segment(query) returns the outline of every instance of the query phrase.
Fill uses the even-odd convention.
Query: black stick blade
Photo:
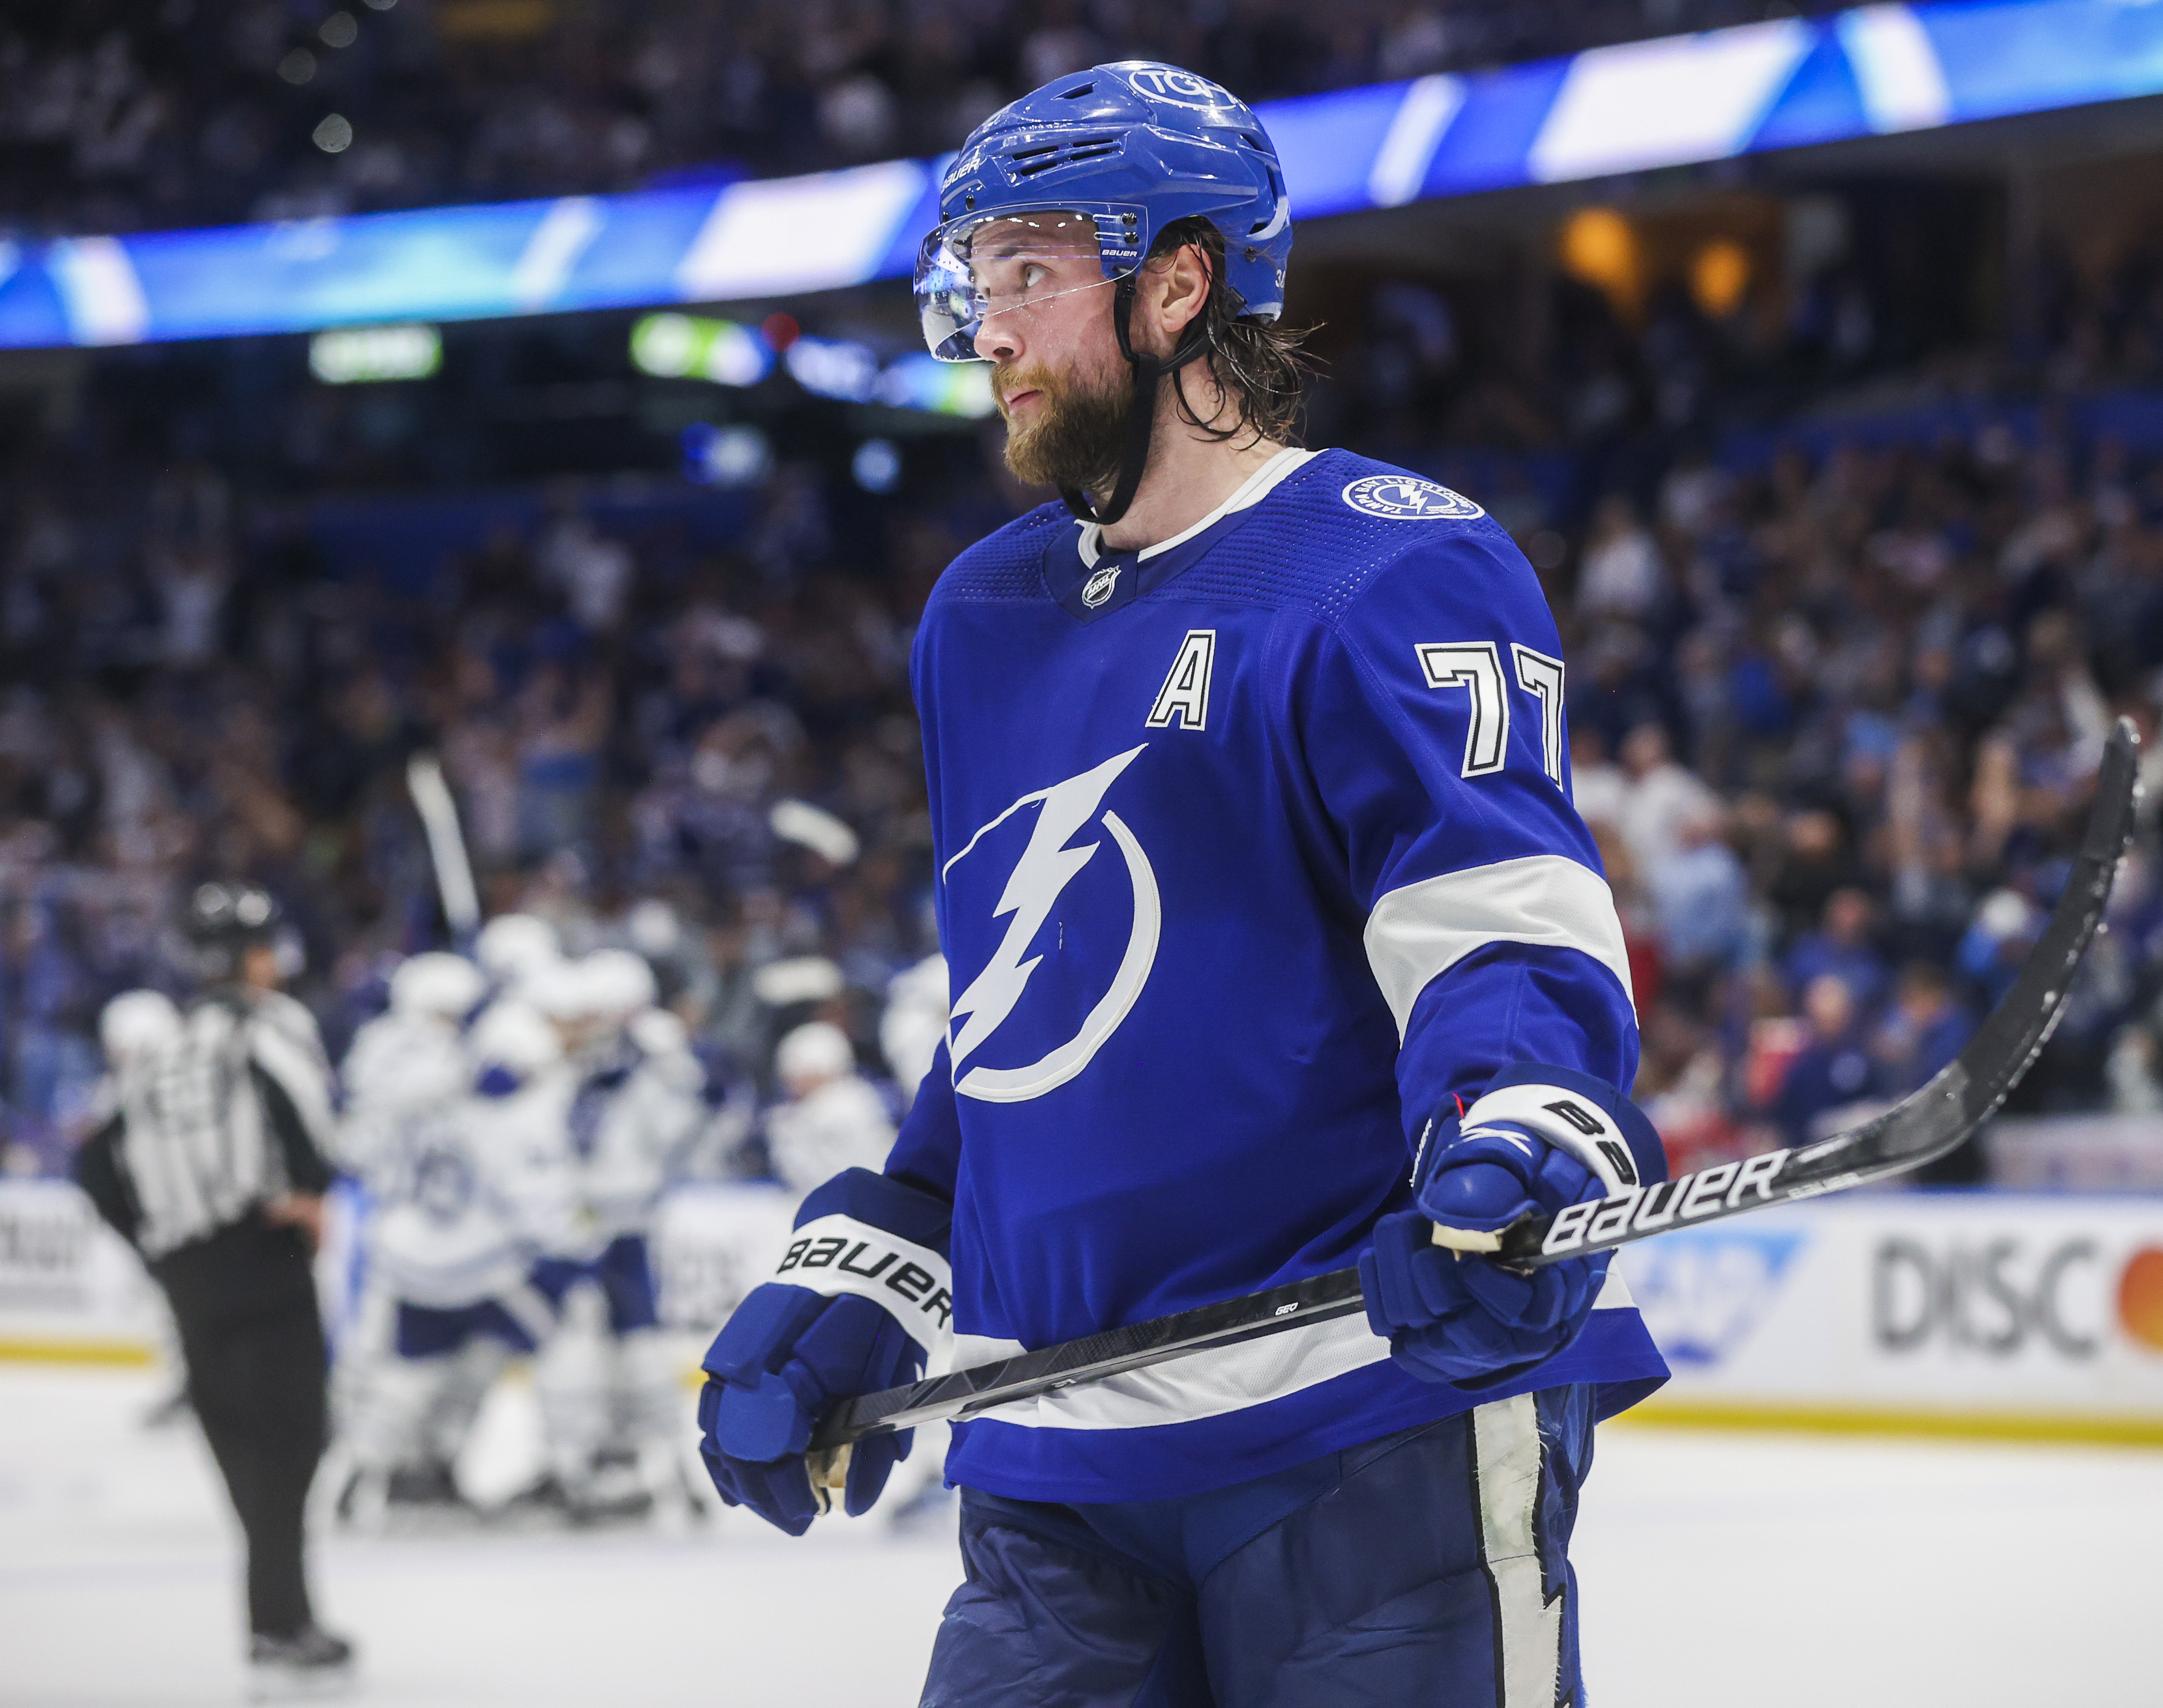
[[[2138,743],[2130,723],[2122,720],[2107,741],[2082,840],[2058,900],[2014,984],[1956,1060],[1901,1103],[1852,1131],[1809,1145],[1720,1165],[1651,1188],[1637,1188],[1603,1201],[1572,1206],[1552,1218],[1529,1218],[1506,1232],[1500,1260],[1516,1266],[1532,1267],[1607,1250],[1679,1226],[1705,1222],[1769,1203],[1799,1200],[1913,1170],[1952,1151],[1997,1110],[2034,1062],[2062,1015],[2078,966],[2100,927],[2120,861],[2131,839],[2137,796]]]

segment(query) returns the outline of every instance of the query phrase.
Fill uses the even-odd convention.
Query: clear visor
[[[1057,298],[1100,287],[1132,272],[1139,262],[1137,220],[1129,210],[1001,212],[949,223],[926,236],[918,257],[913,284],[927,345],[935,358],[952,363],[981,359],[976,340],[987,322],[1004,315],[1033,316]]]

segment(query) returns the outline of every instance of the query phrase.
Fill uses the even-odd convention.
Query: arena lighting
[[[1518,186],[1572,181],[2163,93],[2163,4],[2097,0],[1930,0],[1866,6],[1827,17],[1779,18],[1483,71],[1361,87],[1265,104],[1259,110],[1278,145],[1296,212],[1307,218]],[[898,160],[788,179],[186,231],[70,238],[22,247],[11,268],[0,257],[0,347],[87,346],[306,331],[358,322],[484,318],[544,312],[771,299],[907,276],[919,235],[934,221],[939,160]],[[352,141],[343,118],[318,127],[319,147]]]
[[[763,379],[773,366],[772,352],[758,332],[731,321],[663,312],[642,317],[632,327],[630,350],[632,362],[641,371],[660,377],[695,377],[731,386],[749,386]]]
[[[923,351],[903,356],[888,366],[881,375],[876,390],[877,401],[897,408],[910,408],[979,420],[996,412],[989,364],[954,364],[941,362]]]
[[[874,495],[891,494],[899,486],[903,464],[898,448],[888,439],[873,438],[863,442],[854,453],[851,461],[851,475],[858,487]]]
[[[792,377],[808,392],[839,401],[866,403],[874,397],[881,372],[877,355],[867,346],[854,342],[799,337],[788,345],[783,359]]]
[[[434,375],[441,366],[442,344],[437,327],[425,323],[332,329],[319,333],[310,341],[310,369],[320,381],[332,385],[423,379]]]
[[[771,443],[757,427],[745,425],[722,427],[706,423],[694,423],[684,429],[681,437],[684,477],[695,484],[731,489],[755,485],[763,481],[772,468]]]
[[[799,385],[814,395],[846,402],[867,403],[980,419],[994,412],[987,366],[942,364],[924,353],[910,353],[882,367],[874,350],[859,342],[804,337],[791,317],[777,314],[758,329],[724,319],[665,312],[642,317],[632,327],[630,348],[633,364],[642,372],[664,378],[697,378],[736,388],[756,385],[772,370],[778,357],[771,337],[778,329],[787,337],[778,359]]]

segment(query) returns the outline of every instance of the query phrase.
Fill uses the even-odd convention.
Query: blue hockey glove
[[[932,1196],[862,1169],[837,1176],[806,1198],[776,1278],[748,1293],[722,1328],[703,1361],[708,1378],[699,1407],[702,1457],[724,1502],[744,1506],[793,1536],[829,1507],[830,1475],[841,1471],[845,1508],[853,1517],[867,1511],[912,1443],[913,1431],[869,1438],[856,1443],[830,1467],[807,1463],[806,1449],[817,1420],[843,1399],[914,1381],[949,1331],[952,1302],[945,1249],[951,1208]]]
[[[1370,1323],[1408,1373],[1477,1391],[1513,1380],[1568,1346],[1581,1332],[1605,1276],[1607,1255],[1570,1260],[1521,1275],[1492,1260],[1505,1230],[1527,1214],[1553,1214],[1569,1204],[1666,1177],[1665,1154],[1648,1119],[1616,1087],[1569,1069],[1527,1065],[1506,1071],[1462,1117],[1437,1119],[1416,1166],[1416,1210],[1383,1218],[1359,1267]]]

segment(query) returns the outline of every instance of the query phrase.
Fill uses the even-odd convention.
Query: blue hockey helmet
[[[1077,236],[1092,225],[1105,280],[1122,281],[1139,269],[1158,236],[1174,222],[1196,216],[1208,219],[1223,237],[1225,284],[1239,296],[1244,315],[1273,321],[1281,314],[1286,271],[1293,238],[1289,201],[1275,147],[1251,109],[1218,86],[1178,67],[1152,61],[1118,61],[1061,77],[996,113],[977,127],[941,177],[939,225],[922,242],[914,283],[927,343],[935,355],[949,362],[978,359],[974,338],[987,316],[1002,312],[972,259],[975,235],[996,222],[1006,235],[1001,254],[1013,258],[1014,233],[1040,232],[1047,246],[1070,255]]]
[[[1165,229],[1191,217],[1207,219],[1223,238],[1224,284],[1244,317],[1272,322],[1281,316],[1292,234],[1290,204],[1275,149],[1252,110],[1217,85],[1176,66],[1153,61],[1117,61],[1060,78],[994,114],[975,129],[940,180],[939,225],[923,240],[914,284],[925,339],[935,357],[953,362],[980,359],[975,340],[987,317],[1036,307],[1050,297],[1113,284],[1113,329],[1135,376],[1125,443],[1113,490],[1100,508],[1082,492],[1061,489],[1066,506],[1082,521],[1109,525],[1125,514],[1144,476],[1160,380],[1212,348],[1209,315],[1198,316],[1168,359],[1134,350],[1129,336],[1134,276]],[[1047,286],[1059,270],[1029,267],[1033,253],[1072,261],[1095,247],[1102,276],[1086,284]],[[978,257],[980,233],[997,246]]]

